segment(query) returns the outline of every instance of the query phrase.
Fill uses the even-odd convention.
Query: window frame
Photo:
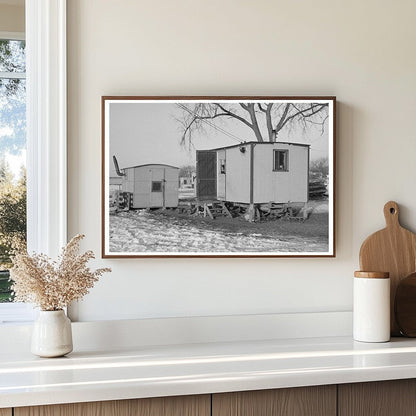
[[[276,172],[289,172],[289,149],[273,149],[273,171]],[[276,162],[278,161],[278,155],[279,153],[283,153],[286,155],[285,158],[285,167],[282,169],[276,166]]]
[[[55,258],[67,241],[67,122],[66,118],[67,106],[66,43],[66,0],[25,0],[25,34],[16,32],[15,36],[23,36],[26,41],[26,94],[27,104],[26,108],[27,142],[27,241],[28,251],[42,252]],[[35,313],[31,305],[15,303],[5,303],[0,305],[0,323],[10,323],[25,322],[33,320]],[[2,36],[6,34],[11,38],[12,32],[1,32]]]
[[[151,192],[154,193],[159,193],[163,192],[163,181],[161,180],[159,181],[152,181],[151,184]],[[155,184],[156,184],[160,185],[160,189],[155,190]]]
[[[42,252],[54,258],[67,241],[67,135],[66,114],[67,109],[66,78],[66,0],[25,0],[26,23],[27,73],[27,128],[28,158],[27,162],[28,216],[33,221],[28,221],[28,250]]]

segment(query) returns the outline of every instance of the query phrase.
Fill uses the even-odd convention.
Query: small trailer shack
[[[124,168],[120,170],[118,166],[117,160],[113,158],[117,173],[122,179],[121,191],[130,193],[132,197],[132,201],[129,206],[134,209],[145,208],[177,208],[178,202],[179,168],[173,166],[162,164],[147,164]]]
[[[117,191],[121,190],[122,184],[122,177],[118,176],[110,176],[110,181],[109,183],[110,187],[110,191]]]
[[[253,205],[254,204],[302,202],[308,202],[309,160],[309,145],[305,144],[281,142],[248,142],[237,145],[207,150],[198,150],[196,154],[197,166],[197,197],[199,201],[212,200]]]

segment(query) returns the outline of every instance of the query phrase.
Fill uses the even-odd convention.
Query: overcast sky
[[[138,165],[152,163],[168,164],[178,167],[195,164],[195,150],[208,149],[238,144],[238,139],[230,137],[218,130],[207,125],[205,134],[195,134],[192,147],[180,145],[181,135],[180,123],[175,119],[183,116],[183,110],[173,103],[138,103],[112,102],[110,106],[110,159],[115,155],[121,168]],[[296,129],[291,132],[281,132],[278,137],[279,141],[297,142],[311,144],[311,159],[326,157],[328,153],[328,128],[322,136],[319,128],[314,128],[305,135],[301,129]],[[240,122],[234,120],[222,119],[218,127],[238,137],[242,141],[256,141],[252,130]],[[110,176],[114,176],[115,172],[112,160],[110,160]]]

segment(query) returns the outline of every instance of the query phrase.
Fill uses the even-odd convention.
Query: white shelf
[[[409,378],[416,378],[416,340],[397,338],[388,343],[376,344],[367,344],[355,342],[348,337],[220,342],[178,345],[151,346],[145,345],[127,349],[92,351],[85,350],[70,354],[67,358],[53,359],[41,359],[22,352],[0,354],[0,407],[6,407],[136,398],[278,388]]]

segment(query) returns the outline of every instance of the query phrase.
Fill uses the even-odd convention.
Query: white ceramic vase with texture
[[[71,321],[65,314],[63,310],[59,310],[55,311],[40,311],[39,316],[34,323],[32,337],[31,352],[37,356],[50,358],[63,356],[69,353],[73,350]]]

